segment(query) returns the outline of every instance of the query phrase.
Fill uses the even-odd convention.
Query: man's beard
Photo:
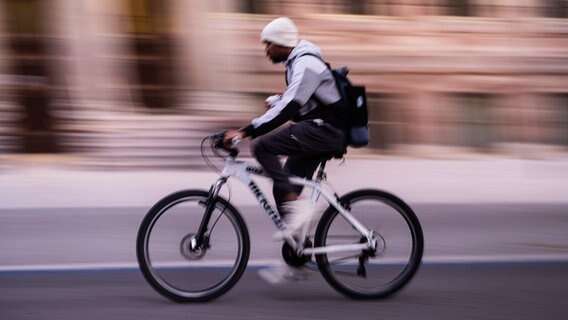
[[[274,63],[272,64],[277,64],[285,61],[286,60],[282,57],[270,57],[270,60]]]

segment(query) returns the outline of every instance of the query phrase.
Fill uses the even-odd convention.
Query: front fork
[[[212,213],[214,209],[217,202],[219,192],[223,185],[226,183],[227,179],[222,177],[218,179],[216,183],[212,185],[209,191],[209,194],[206,205],[206,209],[199,228],[197,232],[194,245],[197,249],[203,245],[206,238],[206,234],[208,230],[208,226],[211,219]]]

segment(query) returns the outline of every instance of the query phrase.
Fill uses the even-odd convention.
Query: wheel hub
[[[197,238],[195,234],[190,233],[182,238],[180,245],[180,252],[182,256],[189,260],[198,260],[204,257],[207,251],[206,247],[202,244],[201,246],[197,246]]]
[[[373,244],[373,255],[371,256],[377,256],[382,254],[386,249],[386,242],[384,238],[379,234],[373,230],[372,234]]]

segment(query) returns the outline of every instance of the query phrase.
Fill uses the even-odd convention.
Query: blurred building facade
[[[265,56],[258,34],[264,25],[277,16],[289,16],[298,24],[302,37],[322,46],[325,58],[334,66],[349,65],[353,82],[365,84],[369,90],[372,145],[362,152],[373,154],[395,153],[417,154],[430,149],[440,153],[464,150],[485,153],[515,154],[532,146],[545,146],[565,151],[568,143],[568,0],[319,0],[296,1],[256,0],[0,0],[0,154],[40,153],[77,154],[127,165],[143,158],[149,164],[166,165],[165,158],[182,160],[196,153],[204,133],[237,126],[263,111],[263,98],[284,89],[282,65],[271,65]]]

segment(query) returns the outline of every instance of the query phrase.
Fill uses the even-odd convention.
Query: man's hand
[[[280,101],[281,96],[280,94],[276,94],[276,95],[269,96],[265,101],[265,105],[264,106],[266,110],[268,110],[272,108],[279,99]]]
[[[233,144],[233,139],[237,138],[238,140],[242,140],[245,136],[244,132],[237,130],[230,130],[225,133],[225,136],[223,140],[223,144],[227,147],[231,147]]]

